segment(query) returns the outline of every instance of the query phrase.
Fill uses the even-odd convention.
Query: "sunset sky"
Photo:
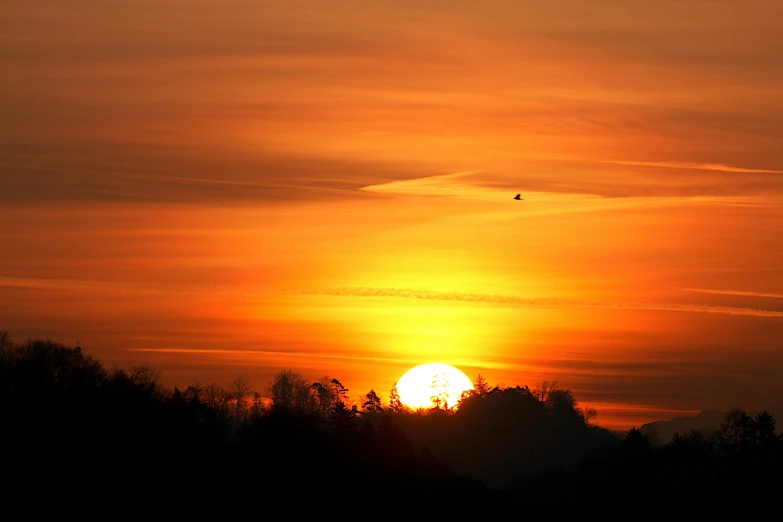
[[[783,3],[778,0],[537,0],[462,2],[439,0],[33,0],[0,3],[0,325],[16,339],[45,338],[81,347],[108,367],[147,363],[161,370],[164,385],[225,384],[241,375],[263,393],[274,372],[290,367],[309,379],[338,377],[355,400],[372,388],[386,401],[391,385],[418,363],[443,362],[496,384],[534,386],[545,378],[573,391],[580,404],[598,409],[598,425],[619,429],[711,409],[757,409],[783,406],[783,121]]]

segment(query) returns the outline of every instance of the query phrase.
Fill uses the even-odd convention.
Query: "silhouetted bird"
[[[523,198],[521,198],[521,194],[517,194],[514,198],[516,200],[523,200]]]

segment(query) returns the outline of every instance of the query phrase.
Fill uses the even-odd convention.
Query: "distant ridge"
[[[656,444],[664,444],[670,441],[676,433],[684,436],[694,431],[718,429],[724,419],[725,411],[711,410],[704,410],[696,415],[679,417],[669,420],[660,420],[642,425],[640,431],[645,434],[650,435]],[[783,434],[783,407],[767,409],[774,417],[776,421],[776,433]],[[748,411],[750,415],[754,416],[762,410]]]

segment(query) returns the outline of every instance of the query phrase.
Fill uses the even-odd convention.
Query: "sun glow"
[[[397,387],[401,402],[412,409],[427,408],[436,406],[447,409],[455,407],[463,392],[473,389],[473,384],[465,374],[453,366],[441,363],[427,363],[412,368],[405,373],[397,383]]]

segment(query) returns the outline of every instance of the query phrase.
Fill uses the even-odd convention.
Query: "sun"
[[[429,363],[416,366],[407,371],[400,379],[397,384],[397,388],[401,402],[412,409],[429,408],[436,406],[446,409],[450,409],[455,407],[463,392],[474,388],[470,379],[461,371],[455,367],[444,363]]]

